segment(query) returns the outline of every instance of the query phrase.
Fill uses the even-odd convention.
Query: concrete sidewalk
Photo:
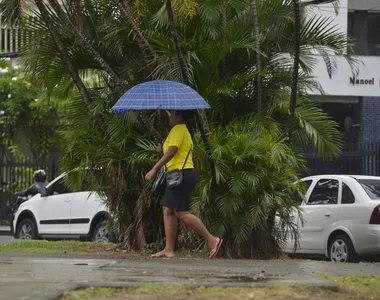
[[[126,255],[125,259],[91,259],[87,256],[74,256],[68,257],[49,255],[8,254],[0,252],[0,299],[52,299],[60,295],[65,291],[80,287],[95,286],[126,286],[141,283],[148,283],[172,285],[219,286],[244,286],[282,284],[283,283],[312,285],[333,288],[334,286],[331,282],[325,281],[312,273],[315,271],[331,274],[380,274],[380,265],[374,264],[339,265],[321,262],[305,261],[306,262],[286,261],[225,260],[213,260],[180,258],[172,259],[153,259],[146,257]]]

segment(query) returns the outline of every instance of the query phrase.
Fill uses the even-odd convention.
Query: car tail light
[[[370,224],[380,224],[380,205],[377,205],[374,209],[370,219]]]

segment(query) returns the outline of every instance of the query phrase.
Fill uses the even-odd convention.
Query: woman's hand
[[[147,173],[145,177],[146,180],[151,180],[161,168],[167,164],[176,154],[178,150],[179,149],[175,146],[170,146],[167,151],[152,169],[152,170]]]
[[[161,143],[159,143],[157,147],[157,151],[160,153],[164,152],[163,151],[163,144]]]
[[[145,177],[145,179],[149,181],[153,179],[152,178],[156,175],[157,171],[156,169],[153,169],[147,173]]]

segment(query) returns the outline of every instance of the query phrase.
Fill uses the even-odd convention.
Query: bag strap
[[[192,144],[188,153],[186,159],[182,168],[182,171],[184,169],[188,160],[188,159],[193,147],[193,144]]]

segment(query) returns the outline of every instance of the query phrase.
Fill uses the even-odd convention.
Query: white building
[[[314,100],[320,101],[322,108],[339,122],[347,142],[380,142],[380,26],[380,0],[339,0],[340,7],[338,16],[331,4],[308,7],[307,14],[312,15],[317,14],[332,18],[337,28],[346,33],[355,40],[352,54],[360,61],[353,70],[344,57],[337,57],[337,69],[334,75],[330,79],[325,65],[321,59],[315,71],[314,75],[324,90],[325,96],[321,96],[320,91],[311,91],[310,94]]]

